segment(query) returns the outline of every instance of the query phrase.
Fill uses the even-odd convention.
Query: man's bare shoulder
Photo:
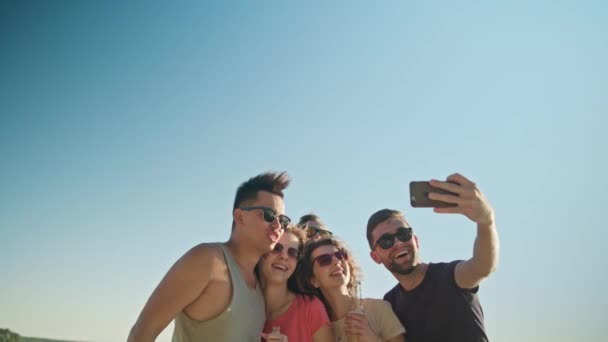
[[[178,263],[189,269],[196,269],[208,271],[217,269],[218,268],[224,268],[226,264],[224,253],[221,247],[218,243],[202,243],[193,247],[181,257]]]
[[[201,243],[189,249],[188,253],[197,255],[201,256],[208,255],[219,256],[217,255],[223,256],[223,251],[220,243]]]

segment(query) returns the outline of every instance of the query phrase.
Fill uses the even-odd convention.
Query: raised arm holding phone
[[[402,213],[396,210],[387,209],[379,210],[369,218],[367,228],[367,238],[371,249],[370,256],[376,263],[384,265],[395,277],[399,283],[385,295],[384,299],[390,303],[407,332],[406,337],[409,342],[427,341],[462,341],[479,342],[488,341],[484,326],[483,312],[477,295],[479,284],[493,272],[497,266],[499,246],[494,210],[476,184],[460,174],[452,174],[444,181],[432,180],[426,184],[419,182],[411,190],[410,198],[413,206],[425,207],[433,207],[436,213],[462,214],[477,224],[477,234],[471,259],[437,263],[422,263],[419,254],[420,241]],[[431,186],[426,190],[414,191],[416,187]]]

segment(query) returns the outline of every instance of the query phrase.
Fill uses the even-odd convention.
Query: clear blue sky
[[[314,209],[351,247],[364,272],[364,296],[381,297],[396,281],[386,270],[369,259],[364,226],[370,214],[384,207],[403,209],[420,238],[424,261],[447,261],[471,256],[475,226],[464,217],[435,215],[430,210],[409,208],[407,189],[408,181],[444,177],[457,170],[477,182],[497,210],[502,255],[497,272],[481,286],[480,295],[491,341],[604,341],[608,264],[605,254],[608,186],[607,120],[608,106],[608,7],[604,1],[519,1],[498,4],[475,1],[377,2],[235,2],[107,3],[86,1],[1,1],[0,16],[0,325],[23,335],[111,342],[124,340],[149,295],[173,262],[196,243],[227,240],[230,231],[231,207],[236,186],[249,177],[266,170],[288,170],[294,181],[286,193],[286,211],[294,219]],[[158,340],[169,341],[171,325]]]

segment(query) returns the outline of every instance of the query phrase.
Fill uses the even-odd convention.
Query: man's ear
[[[419,240],[417,236],[418,235],[414,235],[414,240],[417,248],[419,248]]]
[[[370,256],[374,262],[378,263],[376,264],[381,264],[382,262],[381,258],[380,257],[376,252],[377,251],[374,250],[370,251]]]
[[[236,224],[238,224],[242,225],[244,221],[243,212],[243,211],[237,208],[233,211],[233,218]]]

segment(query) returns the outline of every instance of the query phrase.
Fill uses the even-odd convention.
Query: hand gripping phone
[[[446,194],[451,195],[458,196],[457,194],[441,189],[431,186],[429,181],[413,181],[409,183],[410,195],[410,202],[412,207],[420,207],[437,208],[454,207],[458,205],[456,204],[450,203],[434,200],[429,199],[428,194],[431,192],[442,194]]]

